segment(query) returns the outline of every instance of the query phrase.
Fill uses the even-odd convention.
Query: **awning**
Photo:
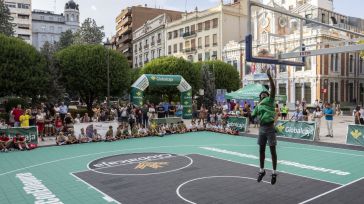
[[[227,99],[247,100],[252,100],[259,101],[259,97],[260,93],[264,91],[268,91],[268,90],[264,85],[260,84],[249,84],[240,89],[237,91],[226,94],[225,97]]]

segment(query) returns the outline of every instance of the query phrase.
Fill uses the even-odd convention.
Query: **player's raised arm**
[[[270,97],[274,99],[275,99],[276,92],[276,88],[272,77],[271,74],[271,70],[269,69],[267,69],[267,75],[269,79],[270,83],[271,90],[270,93]]]

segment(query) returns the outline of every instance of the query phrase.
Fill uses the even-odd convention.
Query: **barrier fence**
[[[241,117],[229,116],[227,122],[227,126],[233,129],[237,130],[241,133],[245,133],[247,130],[248,123],[248,119],[245,117]]]
[[[316,135],[316,124],[315,122],[297,121],[299,122],[293,121],[284,121],[278,120],[275,127],[276,128],[277,136],[297,139],[308,140],[313,141]]]
[[[364,126],[362,125],[348,125],[348,128],[346,140],[346,144],[361,146],[364,146]]]
[[[30,126],[30,127],[23,128],[25,127],[11,127],[13,128],[0,129],[0,134],[4,133],[11,139],[13,139],[16,135],[18,133],[26,138],[27,142],[37,144],[38,142],[38,134],[37,127],[35,126]]]

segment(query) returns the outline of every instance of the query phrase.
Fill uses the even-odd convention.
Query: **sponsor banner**
[[[181,92],[181,103],[183,107],[183,111],[182,116],[183,119],[192,119],[192,90],[189,90],[185,92]]]
[[[116,133],[116,131],[119,125],[120,124],[116,121],[111,121],[113,122],[98,122],[82,123],[78,123],[74,124],[74,132],[76,137],[78,137],[81,132],[81,128],[84,128],[87,135],[91,132],[90,128],[95,129],[96,129],[98,134],[99,134],[104,138],[109,128],[109,126],[112,126],[114,131],[114,136]]]
[[[277,132],[277,136],[292,138],[297,139],[309,140],[313,141],[315,137],[316,132],[315,130],[316,126],[315,122],[306,122],[298,121],[300,122],[290,121],[282,121],[278,120],[275,126]]]
[[[349,125],[347,134],[346,143],[352,145],[364,146],[364,126],[362,125]]]
[[[247,128],[248,123],[248,119],[244,117],[235,117],[229,116],[228,120],[227,121],[227,126],[233,129],[237,130],[241,133],[245,133]]]
[[[188,83],[183,77],[181,77],[181,81],[179,85],[177,87],[180,92],[184,92],[192,89],[192,88]]]
[[[140,90],[145,91],[146,88],[148,88],[149,84],[148,78],[144,75],[143,75],[131,86],[134,87]]]
[[[181,79],[182,77],[178,75],[160,75],[146,74],[145,76],[147,77],[149,82],[150,86],[176,86],[180,85]]]
[[[141,90],[137,88],[133,87],[131,89],[131,99],[132,103],[136,106],[142,106],[143,104],[144,92]]]
[[[14,128],[0,129],[0,134],[3,133],[4,133],[11,139],[16,136],[17,133],[19,133],[26,138],[26,139],[28,143],[32,143],[37,144],[38,142],[38,134],[37,127],[35,126],[30,126],[32,127],[23,128],[25,127]]]

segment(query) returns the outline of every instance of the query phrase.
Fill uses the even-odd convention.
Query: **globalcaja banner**
[[[182,116],[183,119],[192,119],[192,90],[187,90],[189,91],[181,92],[181,103],[183,107],[183,111]]]
[[[316,132],[315,130],[316,126],[314,122],[309,122],[297,121],[299,122],[293,121],[282,121],[278,120],[275,127],[276,128],[277,136],[285,137],[290,138],[306,140],[310,140],[313,141],[315,137]]]
[[[12,139],[19,133],[20,135],[25,137],[28,143],[38,144],[38,134],[37,127],[33,126],[26,128],[25,127],[19,128],[14,128],[0,129],[0,134],[1,136],[4,132],[10,139]]]
[[[144,93],[143,91],[137,88],[133,87],[131,89],[131,100],[134,105],[139,106],[139,107],[143,105],[143,101]]]
[[[245,133],[247,129],[248,122],[247,118],[243,117],[229,117],[227,121],[227,126],[231,128],[232,129],[237,130],[241,133]]]
[[[346,143],[349,144],[353,145],[364,146],[364,126],[360,125],[349,125],[348,128]]]
[[[145,76],[147,77],[149,82],[149,86],[176,86],[180,85],[181,80],[181,76],[177,75],[160,75],[146,74]]]

